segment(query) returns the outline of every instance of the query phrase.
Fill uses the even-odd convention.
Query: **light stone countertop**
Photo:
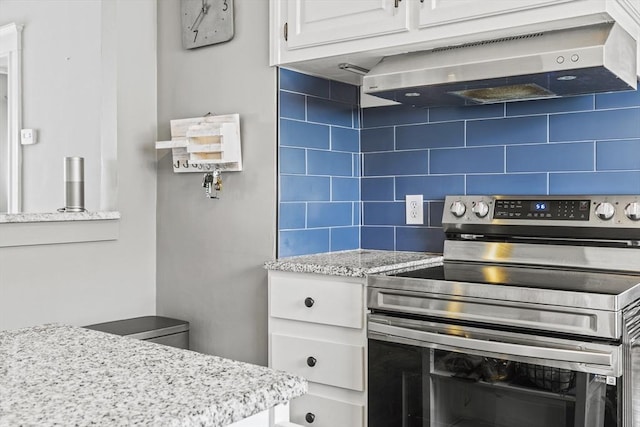
[[[91,330],[63,325],[45,325],[11,331],[0,331],[0,427],[25,425],[34,426],[72,425],[77,426],[97,425],[120,426],[225,426],[304,394],[308,388],[304,379],[273,369]]]
[[[0,214],[0,223],[18,223],[41,222],[77,221],[106,220],[120,219],[120,212],[114,211],[108,211],[90,212],[87,211],[83,212],[58,212],[34,213]]]
[[[392,271],[404,271],[442,264],[443,258],[441,254],[421,252],[387,251],[378,250],[353,250],[292,257],[282,258],[264,263],[267,270],[307,273],[313,273],[340,276],[357,277],[365,277],[370,274],[382,273]]]

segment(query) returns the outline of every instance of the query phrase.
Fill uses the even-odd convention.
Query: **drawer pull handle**
[[[307,423],[313,423],[315,419],[315,415],[314,414],[309,412],[305,415],[305,419]]]
[[[316,365],[317,361],[314,357],[311,356],[307,358],[306,362],[309,367],[314,367]]]
[[[313,306],[315,302],[313,298],[309,297],[306,297],[304,301],[305,306],[309,308]]]

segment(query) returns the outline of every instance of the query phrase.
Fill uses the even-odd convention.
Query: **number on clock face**
[[[219,43],[230,40],[234,34],[233,11],[233,0],[181,0],[182,40],[184,48],[189,49],[212,44]]]

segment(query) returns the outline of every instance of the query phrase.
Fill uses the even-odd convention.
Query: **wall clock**
[[[190,49],[212,44],[224,42],[233,38],[234,33],[233,10],[233,0],[181,0],[182,43],[185,49]]]

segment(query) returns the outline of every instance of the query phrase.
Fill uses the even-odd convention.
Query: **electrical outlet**
[[[423,215],[423,197],[420,193],[420,195],[406,195],[405,203],[406,215],[406,224],[424,224]]]

